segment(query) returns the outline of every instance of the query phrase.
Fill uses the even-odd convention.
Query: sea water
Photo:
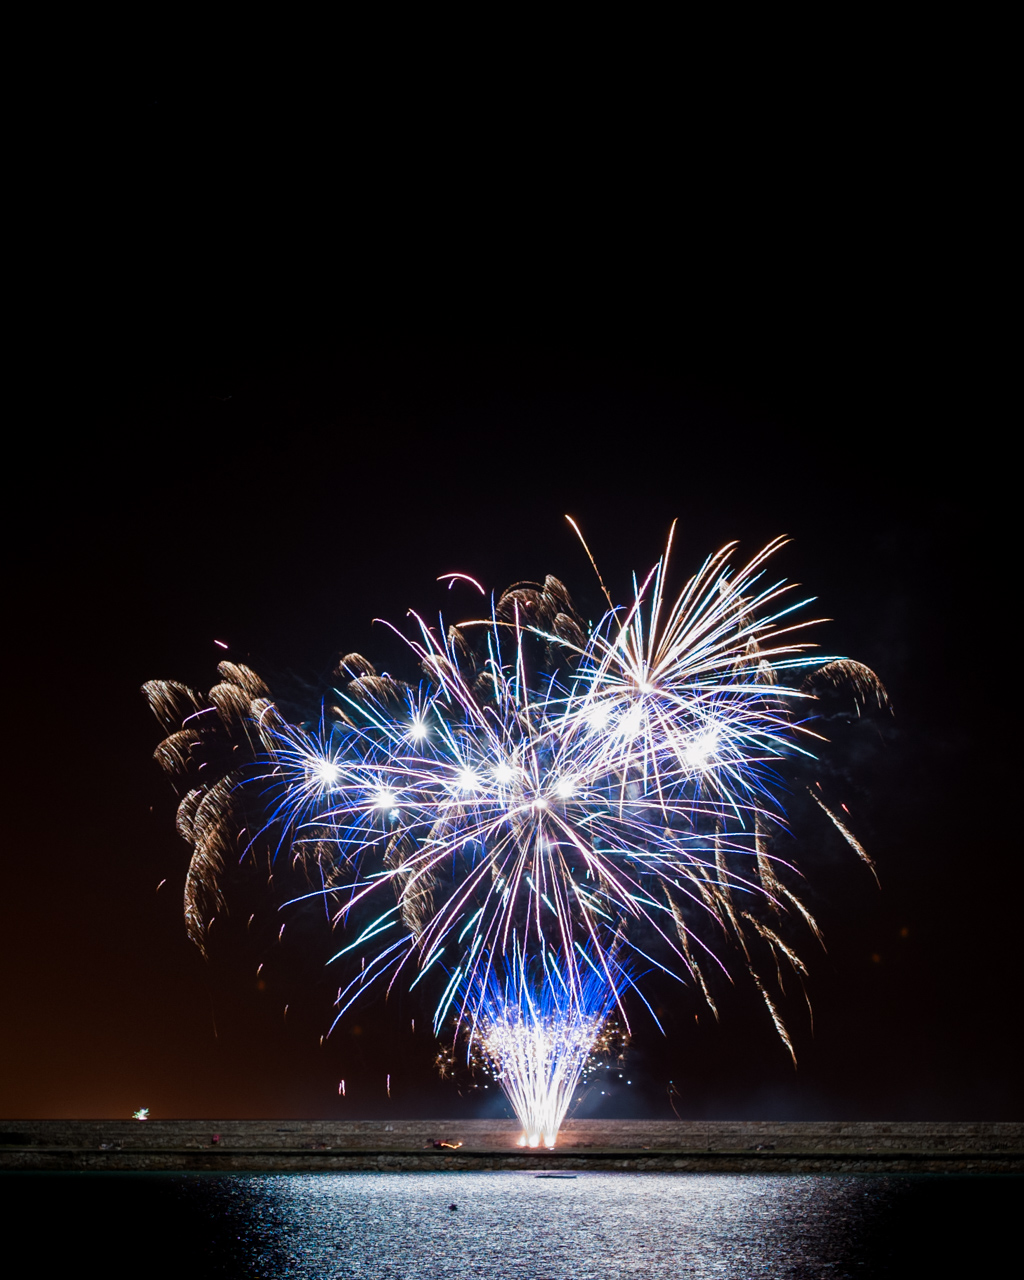
[[[100,1267],[104,1276],[244,1277],[248,1280],[331,1280],[358,1276],[406,1280],[480,1276],[495,1280],[611,1280],[634,1277],[733,1280],[820,1277],[925,1276],[951,1272],[995,1274],[1021,1201],[1024,1179],[987,1177],[719,1175],[593,1172],[560,1177],[510,1172],[292,1174],[0,1174],[0,1194],[10,1249],[16,1240],[30,1243],[24,1275],[61,1277]]]

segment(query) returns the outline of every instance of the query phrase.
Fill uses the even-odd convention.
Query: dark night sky
[[[739,983],[717,1027],[677,988],[663,1039],[638,1014],[629,1064],[634,1086],[597,1105],[619,1114],[670,1115],[666,1087],[673,1079],[684,1117],[1020,1119],[1016,815],[1011,778],[1014,656],[1001,353],[974,261],[936,197],[946,179],[927,144],[900,168],[896,143],[837,114],[827,153],[816,135],[791,135],[784,155],[747,136],[739,175],[688,151],[686,170],[645,165],[646,151],[617,150],[597,173],[590,143],[578,149],[576,180],[511,152],[448,184],[467,142],[383,185],[365,155],[314,179],[287,147],[219,102],[199,113],[162,91],[96,114],[96,153],[69,130],[64,154],[92,209],[54,253],[53,288],[23,367],[25,468],[8,482],[15,597],[9,618],[1,1113],[7,1116],[124,1116],[144,1104],[157,1116],[379,1116],[482,1113],[433,1073],[427,1011],[406,998],[358,1011],[322,1049],[330,986],[318,937],[303,954],[226,930],[205,963],[185,939],[180,908],[186,849],[173,833],[174,794],[150,757],[159,735],[138,687],[158,675],[209,688],[221,650],[265,673],[319,680],[342,649],[399,659],[372,619],[452,606],[434,579],[460,569],[496,588],[552,572],[585,597],[593,579],[562,515],[577,517],[613,586],[653,563],[676,516],[679,573],[733,537],[750,553],[780,532],[793,537],[776,566],[819,598],[822,645],[870,664],[888,685],[896,716],[850,762],[849,806],[880,871],[881,890],[844,846],[822,836],[810,888],[829,951],[806,946],[815,1028],[791,1008],[799,1069],[794,1073],[763,1011]]]

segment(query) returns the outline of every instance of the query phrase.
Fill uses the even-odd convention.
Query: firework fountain
[[[565,965],[547,951],[535,966],[540,973],[535,977],[526,972],[523,955],[515,951],[506,960],[504,977],[492,966],[487,987],[478,1001],[470,1044],[501,1086],[523,1126],[521,1145],[553,1147],[561,1124],[576,1089],[589,1063],[603,1050],[608,1051],[609,1017],[627,977],[611,957],[612,980],[583,950],[584,971],[580,985],[574,990],[564,980]]]
[[[787,912],[816,934],[816,924],[794,890],[795,870],[773,851],[773,835],[786,825],[778,795],[788,763],[813,760],[817,736],[809,726],[817,689],[845,685],[858,703],[887,701],[873,672],[846,659],[811,657],[792,586],[765,578],[777,541],[736,570],[730,545],[708,559],[673,601],[665,593],[672,537],[664,554],[624,606],[616,606],[597,574],[608,608],[596,626],[585,624],[559,580],[517,585],[492,602],[486,614],[445,630],[418,618],[410,647],[424,676],[417,687],[380,673],[359,654],[341,658],[333,687],[312,718],[287,717],[251,670],[225,661],[207,700],[174,682],[151,681],[145,692],[170,734],[156,751],[163,766],[187,780],[177,827],[194,848],[184,896],[189,933],[202,948],[207,916],[223,906],[222,879],[227,862],[261,847],[307,867],[311,896],[322,897],[350,937],[334,958],[361,954],[360,972],[339,992],[335,1023],[375,984],[436,982],[435,1032],[450,1024],[468,1056],[489,1065],[523,1125],[525,1143],[550,1145],[612,1012],[631,990],[643,1001],[642,974],[657,968],[693,985],[716,1014],[709,970],[725,968],[722,949],[732,943],[755,981],[784,1044],[794,1052],[766,974],[807,970],[780,928]],[[819,792],[811,796],[865,863],[869,856]]]

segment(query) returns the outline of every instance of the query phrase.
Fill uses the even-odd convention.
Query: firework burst
[[[379,673],[359,654],[344,657],[315,719],[286,719],[254,673],[226,662],[208,700],[167,681],[146,686],[155,709],[169,729],[184,711],[184,724],[157,749],[161,764],[188,777],[199,762],[232,761],[185,792],[178,827],[195,848],[185,896],[190,933],[203,944],[203,911],[221,906],[220,878],[229,849],[264,847],[314,871],[310,895],[321,896],[350,935],[334,959],[361,952],[364,963],[338,997],[337,1019],[375,983],[436,982],[435,1030],[451,1021],[490,1063],[532,1141],[552,1142],[603,1023],[640,970],[662,969],[694,984],[714,1011],[710,970],[725,969],[722,944],[736,944],[790,1053],[793,1047],[756,954],[766,951],[780,982],[782,965],[802,979],[807,970],[779,928],[787,910],[816,933],[814,920],[794,891],[792,869],[773,852],[772,835],[784,829],[783,774],[794,759],[812,760],[817,737],[809,725],[818,686],[848,686],[860,703],[886,697],[873,672],[845,659],[812,657],[799,611],[809,603],[766,572],[780,539],[736,569],[731,544],[710,558],[673,599],[666,594],[672,541],[624,607],[612,602],[596,625],[586,625],[558,579],[516,585],[493,602],[488,615],[436,630],[419,617],[409,645],[424,675],[418,687]],[[862,858],[868,857],[845,823],[812,791],[815,801]],[[263,810],[258,824],[238,820],[254,804]]]

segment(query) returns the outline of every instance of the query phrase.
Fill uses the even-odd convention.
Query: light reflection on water
[[[993,1276],[1005,1274],[1005,1257],[1014,1255],[1024,1177],[821,1175],[793,1176],[591,1173],[564,1180],[510,1172],[269,1175],[178,1173],[0,1173],[0,1199],[10,1240],[21,1239],[31,1258],[33,1280],[82,1274],[98,1267],[105,1279],[168,1275],[180,1280],[286,1280],[347,1280],[356,1276],[408,1280],[477,1276],[493,1280],[627,1280],[631,1277],[800,1280],[882,1277]]]
[[[540,1178],[526,1171],[436,1174],[365,1174],[250,1177],[223,1188],[234,1215],[248,1224],[248,1241],[239,1241],[253,1277],[390,1277],[394,1280],[481,1275],[498,1280],[525,1277],[535,1280],[608,1280],[613,1277],[706,1277],[866,1275],[860,1240],[881,1204],[891,1198],[890,1180],[835,1176],[752,1176],[585,1173],[573,1179]]]

